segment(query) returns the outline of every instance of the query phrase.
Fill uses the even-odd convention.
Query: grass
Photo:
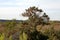
[[[12,40],[12,34],[9,38],[9,40]]]
[[[19,40],[27,40],[27,34],[23,32],[24,33],[20,34]]]
[[[5,37],[3,32],[0,36],[0,40],[4,40]]]

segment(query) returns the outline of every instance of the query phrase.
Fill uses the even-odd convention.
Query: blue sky
[[[21,19],[25,20],[26,18],[27,17],[22,17],[21,13],[25,11],[25,9],[26,9],[31,6],[35,6],[40,8],[44,10],[43,11],[47,13],[51,19],[52,20],[60,20],[60,0],[0,0],[0,19],[14,19],[23,20]]]

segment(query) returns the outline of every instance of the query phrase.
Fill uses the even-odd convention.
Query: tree
[[[33,40],[37,40],[37,37],[39,33],[36,29],[36,26],[42,24],[43,20],[42,18],[44,17],[42,16],[41,15],[43,11],[42,9],[37,9],[39,8],[34,6],[32,7],[31,7],[25,10],[27,11],[22,14],[24,17],[28,17],[28,21],[27,19],[28,22],[24,23],[23,24],[29,25],[27,26],[24,25],[24,29],[23,30],[26,28],[30,30],[28,31],[26,30],[29,36],[29,40]],[[31,29],[34,29],[33,33],[32,31],[31,33]],[[45,37],[44,34],[43,36]],[[26,23],[27,23],[28,24],[26,24]],[[35,38],[33,38],[33,37],[34,37]],[[31,39],[31,38],[32,38],[32,39]]]
[[[32,7],[31,7],[25,10],[27,11],[22,14],[24,17],[28,17],[29,19],[28,20],[28,24],[33,27],[35,27],[36,30],[36,26],[40,24],[45,24],[46,22],[45,21],[49,22],[48,21],[49,19],[48,14],[47,16],[45,12],[44,15],[40,16],[42,14],[43,10],[41,9],[37,9],[39,8],[34,6]],[[47,20],[46,21],[46,19],[47,19]]]
[[[32,7],[31,7],[25,10],[27,11],[21,15],[25,16],[29,16],[27,17],[34,16],[36,14],[37,15],[39,15],[35,13],[37,12],[41,12],[39,13],[40,15],[42,11],[43,13],[42,9],[37,9],[39,8],[34,6]]]

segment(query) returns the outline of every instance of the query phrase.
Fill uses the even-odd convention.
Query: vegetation
[[[16,21],[15,19],[11,21],[7,21],[2,23],[2,21],[0,24],[4,24],[1,26],[4,28],[2,32],[0,32],[0,40],[60,40],[60,30],[58,31],[57,32],[54,28],[54,23],[56,22],[50,22],[49,19],[50,19],[48,15],[45,14],[47,13],[44,13],[42,9],[37,9],[39,8],[34,6],[32,7],[31,7],[25,10],[27,11],[21,14],[25,17],[28,17],[28,20],[22,21],[24,20],[20,21]],[[42,13],[42,11],[44,15],[40,16]],[[45,21],[45,19],[46,19],[46,20]],[[45,28],[44,29],[44,27],[45,27]],[[0,31],[1,31],[1,30],[0,29]]]
[[[0,40],[4,40],[4,33],[3,33],[1,34],[0,35]]]

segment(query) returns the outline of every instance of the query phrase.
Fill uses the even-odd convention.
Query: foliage
[[[3,32],[1,35],[0,33],[0,40],[4,40],[5,36]]]
[[[20,33],[19,40],[27,40],[27,35],[24,31],[21,35]]]
[[[10,35],[9,40],[12,40],[12,35]]]

